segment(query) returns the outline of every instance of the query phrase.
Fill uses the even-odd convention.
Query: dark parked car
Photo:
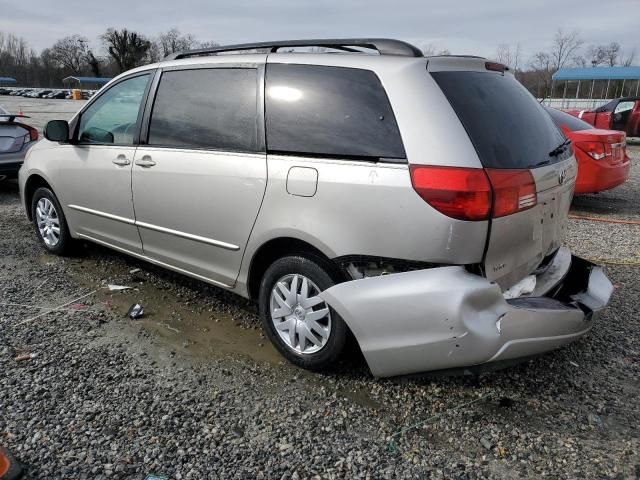
[[[19,170],[30,147],[35,143],[38,138],[38,132],[35,128],[15,120],[18,118],[29,118],[23,115],[18,115],[10,114],[0,106],[0,179],[7,177],[16,177]]]

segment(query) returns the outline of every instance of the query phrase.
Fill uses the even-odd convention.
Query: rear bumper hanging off
[[[536,290],[529,296],[506,300],[497,284],[457,266],[428,269],[355,280],[333,286],[319,294],[346,322],[357,339],[372,373],[381,377],[468,366],[529,356],[557,348],[574,340],[588,332],[599,313],[608,303],[614,288],[601,268],[583,259],[571,255],[568,249],[562,247],[545,272],[538,275]]]

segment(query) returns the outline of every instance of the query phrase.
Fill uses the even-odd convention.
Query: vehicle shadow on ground
[[[17,180],[13,179],[4,179],[0,181],[0,195],[4,194],[11,195],[19,195],[19,189],[18,185]]]

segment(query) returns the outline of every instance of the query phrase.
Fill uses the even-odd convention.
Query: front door
[[[135,150],[135,138],[141,116],[141,105],[152,73],[146,73],[122,80],[99,95],[80,115],[73,143],[60,148],[59,168],[55,170],[55,183],[70,224],[79,236],[135,253],[142,253],[140,237],[136,228],[131,189],[131,172]]]
[[[259,210],[266,186],[266,159],[261,125],[258,69],[243,64],[243,68],[191,68],[166,70],[161,75],[150,114],[146,144],[139,147],[135,154],[133,170],[133,194],[136,217],[145,255],[168,266],[223,286],[232,286],[237,276],[245,247]]]

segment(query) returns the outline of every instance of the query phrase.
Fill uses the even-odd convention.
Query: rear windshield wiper
[[[566,138],[563,142],[547,154],[551,157],[555,157],[563,153],[566,149],[571,143],[571,140],[567,139]]]

